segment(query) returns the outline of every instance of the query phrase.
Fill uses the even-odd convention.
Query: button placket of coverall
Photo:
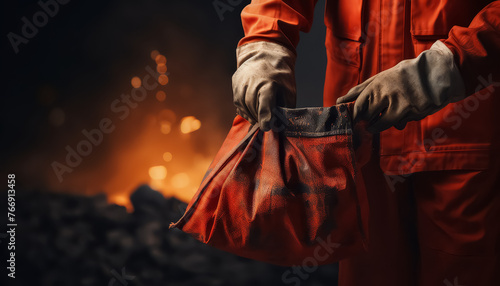
[[[380,46],[380,56],[379,72],[383,71],[392,67],[404,59],[412,51],[407,47],[411,41],[411,35],[405,32],[410,15],[410,3],[405,1],[389,0],[381,0],[380,5],[381,5]],[[408,147],[412,145],[409,141],[417,139],[406,135],[413,134],[420,134],[414,129],[419,127],[414,124],[410,123],[401,131],[392,128],[381,133],[380,136],[380,154],[384,155],[403,154],[408,152]]]

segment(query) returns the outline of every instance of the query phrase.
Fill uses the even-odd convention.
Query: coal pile
[[[146,186],[141,186],[130,196],[135,211],[128,213],[125,207],[107,203],[106,195],[88,196],[79,196],[41,191],[17,191],[17,208],[16,213],[18,225],[16,236],[17,276],[15,280],[1,285],[40,285],[44,286],[93,285],[127,286],[144,285],[151,286],[162,285],[336,285],[337,277],[336,265],[321,266],[310,273],[304,272],[301,277],[293,274],[283,281],[282,276],[292,268],[276,266],[239,257],[203,244],[177,229],[168,230],[169,223],[179,219],[186,207],[185,203],[173,198],[165,198],[159,193]],[[2,246],[2,257],[6,257],[6,248]]]

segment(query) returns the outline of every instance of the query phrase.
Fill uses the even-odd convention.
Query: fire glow
[[[200,158],[201,161],[196,160],[198,163],[196,167],[186,171],[174,173],[171,176],[165,165],[151,166],[148,171],[150,179],[149,184],[152,188],[157,190],[168,196],[175,196],[183,200],[188,201],[197,189],[200,179],[200,175],[203,176],[205,168],[208,168],[209,160]],[[165,108],[159,112],[157,119],[159,123],[159,132],[164,135],[171,134],[177,120],[177,117],[174,111]],[[151,52],[151,58],[154,59],[157,65],[156,69],[160,74],[157,81],[162,85],[166,85],[169,79],[165,74],[167,71],[167,58],[155,50]],[[180,121],[178,126],[179,130],[182,134],[188,134],[196,131],[201,128],[201,121],[193,116],[185,116]],[[118,204],[125,205],[130,209],[130,202],[123,196],[118,195],[110,198],[111,201]],[[165,151],[162,155],[164,164],[168,164],[173,161],[174,157],[173,153],[169,151]],[[156,92],[155,98],[160,102],[166,101],[167,95],[163,90]],[[136,88],[141,85],[140,78],[134,77],[131,81],[132,86]],[[196,172],[193,177],[193,172]]]
[[[201,122],[193,116],[186,116],[188,117],[184,117],[181,121],[180,129],[182,133],[187,134],[195,131],[201,128]]]
[[[76,167],[77,172],[68,173],[61,182],[49,184],[56,190],[73,190],[77,193],[94,194],[101,191],[106,191],[109,203],[126,206],[128,210],[132,209],[129,198],[130,194],[138,185],[146,183],[167,197],[174,197],[187,202],[195,193],[211,161],[213,151],[206,148],[205,143],[201,149],[199,143],[201,134],[193,134],[202,128],[201,120],[194,116],[185,113],[181,115],[181,111],[186,111],[182,105],[169,104],[169,102],[175,103],[174,92],[170,93],[162,87],[168,83],[166,58],[157,51],[153,51],[150,56],[156,63],[158,87],[147,94],[150,99],[134,103],[125,117],[114,120],[113,130],[102,135],[102,142],[110,145],[103,147],[97,145],[87,159],[82,161],[81,166]],[[132,76],[128,83],[135,89],[143,88],[147,83],[138,76]]]

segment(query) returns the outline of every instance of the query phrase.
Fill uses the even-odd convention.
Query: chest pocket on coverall
[[[422,120],[420,139],[422,152],[463,152],[463,159],[449,164],[443,161],[441,169],[483,169],[488,168],[488,152],[490,148],[494,132],[499,128],[494,126],[493,122],[497,122],[500,118],[494,111],[494,107],[499,106],[498,97],[483,90],[481,94],[477,93],[459,102],[450,104],[440,111]],[[416,56],[428,48],[438,39],[446,39],[453,26],[468,27],[475,15],[491,1],[477,1],[463,0],[447,1],[411,0],[411,32]]]

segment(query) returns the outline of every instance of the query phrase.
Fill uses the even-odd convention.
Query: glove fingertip
[[[266,120],[264,122],[264,120],[259,122],[260,128],[262,131],[266,132],[270,130],[271,129],[270,126],[270,122]]]
[[[342,99],[343,98],[338,98],[336,102],[337,106],[339,104],[345,103],[347,102]]]
[[[353,99],[353,96],[348,94],[346,95],[345,95],[337,99],[336,104],[338,104],[347,103],[352,101],[355,100],[355,96]]]
[[[361,119],[360,117],[361,113],[361,109],[359,104],[357,103],[356,102],[353,109],[353,113],[352,118],[354,123],[356,123],[360,121]]]
[[[404,123],[399,123],[394,126],[396,129],[401,130],[405,129],[405,128],[407,124],[407,122],[402,122]]]

